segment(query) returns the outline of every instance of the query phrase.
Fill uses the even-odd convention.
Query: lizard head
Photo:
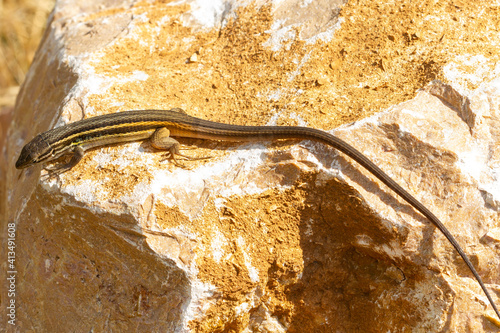
[[[48,160],[52,157],[53,150],[48,143],[47,143],[42,135],[37,135],[34,139],[24,146],[17,160],[15,165],[17,169],[22,169],[43,161]]]

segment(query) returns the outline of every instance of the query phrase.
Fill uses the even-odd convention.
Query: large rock
[[[305,125],[330,131],[340,125],[380,111],[384,111],[333,132],[359,149],[434,212],[457,238],[499,303],[500,174],[500,78],[486,70],[496,64],[479,53],[490,49],[477,38],[477,48],[453,48],[469,29],[453,26],[477,8],[434,7],[425,2],[415,5],[408,0],[396,8],[381,4],[286,1],[272,3],[225,2],[213,7],[206,2],[57,2],[46,33],[20,94],[5,150],[8,163],[2,213],[3,226],[16,227],[14,269],[3,260],[2,271],[15,271],[16,327],[17,331],[268,332],[496,331],[493,312],[477,282],[447,240],[425,218],[352,160],[321,144],[291,141],[244,144],[182,140],[200,149],[184,152],[192,156],[212,156],[209,160],[183,162],[192,169],[181,169],[167,162],[145,141],[89,151],[77,166],[55,179],[40,179],[40,165],[20,172],[13,167],[22,146],[43,130],[88,117],[127,110],[184,108],[191,115],[225,123],[263,125]],[[487,36],[489,30],[476,22],[475,36]],[[453,87],[436,82],[426,86],[434,78],[448,79]],[[486,10],[480,20],[487,22],[495,17]],[[2,297],[2,308],[6,310],[10,297]]]

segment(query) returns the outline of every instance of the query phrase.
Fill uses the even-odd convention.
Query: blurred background
[[[47,19],[54,5],[55,0],[0,0],[0,107],[13,105],[16,92],[23,81],[44,31]]]
[[[47,19],[55,4],[55,0],[0,0],[0,147],[3,147],[7,128],[10,121],[17,94],[33,58],[45,29]]]

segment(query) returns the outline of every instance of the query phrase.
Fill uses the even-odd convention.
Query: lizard
[[[315,141],[337,149],[357,162],[428,219],[444,235],[464,261],[482,289],[499,319],[500,313],[492,297],[472,263],[455,238],[440,220],[418,200],[395,181],[374,163],[351,145],[336,136],[318,129],[299,126],[251,126],[220,123],[190,116],[181,108],[174,108],[170,110],[133,110],[97,116],[77,121],[39,134],[23,147],[15,165],[17,169],[27,168],[35,164],[53,162],[65,156],[71,157],[68,162],[44,167],[55,174],[60,174],[70,169],[78,163],[89,149],[112,144],[149,139],[154,148],[167,151],[167,155],[178,165],[176,155],[189,159],[193,159],[180,153],[180,143],[172,137],[179,137],[237,142],[270,140],[295,139]]]

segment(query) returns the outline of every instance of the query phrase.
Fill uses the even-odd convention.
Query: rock
[[[472,86],[458,80],[465,58],[430,57],[440,38],[448,53],[457,42],[453,25],[448,32],[440,30],[457,15],[467,15],[469,9],[451,13],[441,12],[439,23],[427,16],[429,25],[440,33],[424,29],[422,11],[440,11],[424,2],[417,9],[409,0],[396,11],[382,4],[283,1],[279,4],[226,2],[217,6],[207,2],[58,2],[39,50],[20,93],[5,152],[8,163],[2,220],[15,224],[15,265],[16,277],[17,330],[65,331],[76,326],[81,331],[245,332],[462,331],[497,331],[487,318],[493,312],[477,282],[443,235],[418,212],[349,158],[328,147],[305,141],[263,142],[244,144],[182,140],[182,144],[199,146],[185,153],[194,157],[211,156],[210,160],[184,161],[191,169],[181,169],[165,161],[146,141],[95,149],[71,170],[56,178],[40,180],[40,165],[19,172],[13,166],[22,146],[42,131],[83,118],[127,110],[184,108],[188,114],[216,121],[247,125],[304,125],[331,131],[339,125],[358,120],[333,131],[365,154],[438,216],[462,245],[498,303],[500,255],[498,251],[500,137],[498,77],[484,76]],[[432,82],[441,68],[451,83]],[[315,25],[307,11],[324,14]],[[403,20],[413,27],[393,32]],[[476,62],[479,69],[493,65],[488,60]],[[463,26],[456,35],[463,39]],[[486,9],[483,20],[491,19]]]

